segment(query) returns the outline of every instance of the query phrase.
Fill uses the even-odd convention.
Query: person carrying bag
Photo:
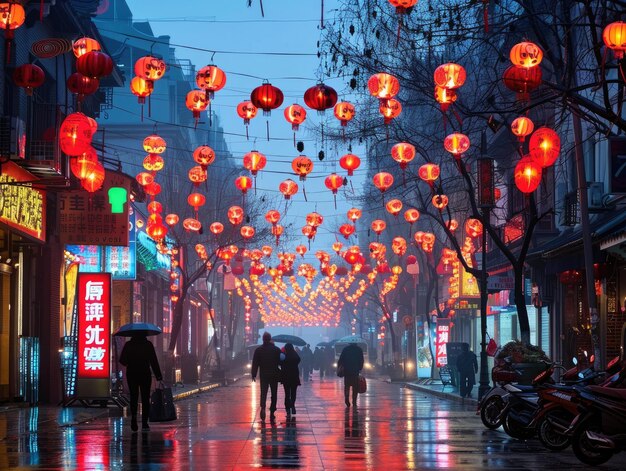
[[[164,383],[160,381],[151,396],[150,413],[150,422],[162,422],[176,420],[177,418],[177,413],[174,404],[172,391],[170,387],[166,387]]]

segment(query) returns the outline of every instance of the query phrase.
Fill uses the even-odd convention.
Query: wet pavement
[[[259,384],[243,379],[230,385],[190,395],[176,402],[178,421],[151,424],[151,431],[131,433],[129,420],[117,408],[51,407],[25,408],[0,408],[0,469],[93,470],[235,470],[256,468],[330,470],[393,470],[439,468],[478,470],[487,469],[531,470],[556,468],[587,469],[569,450],[557,453],[546,451],[536,439],[525,442],[512,439],[501,430],[493,431],[484,428],[475,413],[475,403],[456,401],[374,378],[369,379],[368,392],[359,398],[359,407],[355,410],[344,407],[342,381],[334,378],[313,380],[298,389],[297,414],[289,421],[282,407],[283,394],[279,387],[279,408],[276,421],[261,423],[258,410]],[[607,465],[593,469],[623,469],[624,456],[617,455]]]

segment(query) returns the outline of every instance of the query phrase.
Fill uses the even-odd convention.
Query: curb
[[[451,393],[443,391],[434,390],[430,388],[417,384],[413,383],[405,383],[404,387],[414,390],[429,394],[441,398],[455,401],[463,404],[470,405],[476,407],[478,406],[478,400],[471,398],[463,398],[456,394]]]

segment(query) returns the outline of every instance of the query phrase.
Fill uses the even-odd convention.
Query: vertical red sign
[[[110,379],[111,317],[111,273],[78,273],[78,293],[77,297],[78,317],[78,378],[103,378]]]
[[[446,318],[437,318],[436,335],[436,366],[438,367],[447,366],[447,352],[446,345],[449,341],[450,327],[450,319]]]

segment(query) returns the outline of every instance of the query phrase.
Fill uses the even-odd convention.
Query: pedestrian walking
[[[324,358],[322,350],[318,347],[316,345],[314,353],[313,351],[313,366],[314,370],[319,370],[320,374],[320,379],[322,379],[324,375],[323,364],[323,360]]]
[[[268,388],[271,394],[270,407],[270,419],[274,421],[277,401],[277,390],[280,377],[280,371],[279,367],[281,351],[271,342],[271,333],[265,332],[262,337],[263,341],[262,345],[255,349],[253,357],[251,373],[252,381],[256,381],[257,374],[260,370],[260,385],[261,389],[260,406],[260,417],[263,422],[266,417],[266,404]]]
[[[473,386],[475,383],[475,375],[478,371],[477,356],[469,350],[469,343],[462,343],[462,353],[457,357],[456,367],[459,372],[460,382],[460,397],[471,397],[471,393]]]
[[[302,350],[301,355],[302,374],[304,382],[308,382],[309,381],[312,369],[313,357],[313,353],[310,348],[310,344],[306,344],[306,345]]]
[[[344,387],[345,403],[347,407],[350,407],[350,388],[352,388],[352,404],[356,409],[359,386],[359,376],[360,372],[363,368],[364,362],[363,350],[355,343],[351,343],[344,348],[341,353],[336,367],[343,370],[344,380]]]
[[[133,432],[138,430],[137,416],[139,395],[141,395],[142,413],[142,430],[149,430],[150,396],[150,392],[153,372],[158,382],[162,380],[162,375],[154,347],[144,334],[137,334],[132,336],[125,344],[120,355],[119,362],[126,367],[126,378],[130,394],[131,428]]]
[[[325,355],[325,370],[326,376],[330,377],[332,372],[334,368],[335,360],[335,352],[334,348],[330,346],[326,346],[323,351]]]
[[[295,404],[298,386],[301,384],[299,374],[299,366],[301,359],[291,343],[285,343],[284,352],[281,356],[281,378],[285,395],[285,399],[284,401],[286,413],[288,418],[296,414]]]

